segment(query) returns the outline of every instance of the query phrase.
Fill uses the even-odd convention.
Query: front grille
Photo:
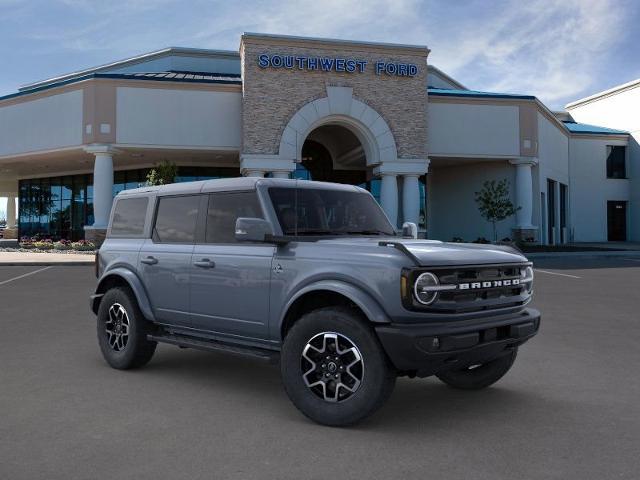
[[[450,290],[441,290],[436,300],[424,310],[440,313],[462,313],[505,308],[525,305],[530,299],[531,295],[524,284],[510,285],[503,285],[514,279],[520,279],[522,269],[526,268],[529,264],[511,264],[505,265],[449,267],[443,268],[431,268],[416,272],[414,279],[421,273],[428,271],[436,275],[441,286],[453,286],[457,288]]]

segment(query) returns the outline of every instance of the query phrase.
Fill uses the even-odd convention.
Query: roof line
[[[146,77],[134,74],[97,73],[91,73],[89,74],[53,83],[46,84],[41,86],[26,90],[21,91],[3,96],[0,96],[0,101],[29,95],[35,93],[92,79],[101,79],[99,78],[150,81],[189,83],[214,84],[242,85],[242,80],[204,79],[181,79],[161,77]]]
[[[591,95],[574,101],[569,103],[565,105],[565,109],[569,109],[574,108],[580,105],[594,101],[600,98],[609,96],[635,87],[640,85],[640,78],[631,81]]]
[[[537,97],[530,95],[516,94],[485,92],[469,90],[461,90],[443,89],[431,87],[428,90],[429,95],[442,96],[472,97],[479,98],[499,98],[524,99],[533,100]]]
[[[326,43],[356,45],[368,47],[397,48],[420,50],[428,52],[430,51],[426,45],[406,44],[383,42],[364,41],[317,37],[309,37],[289,35],[272,34],[252,32],[244,32],[241,37],[241,41],[245,38],[264,38],[278,40],[285,40],[302,41],[320,43]]]
[[[168,47],[158,50],[145,53],[132,57],[111,62],[94,67],[88,68],[46,79],[22,85],[18,88],[19,91],[30,90],[48,84],[66,80],[75,77],[86,75],[92,73],[98,73],[103,70],[112,68],[118,66],[124,66],[137,64],[151,59],[166,56],[170,54],[207,55],[229,56],[230,57],[239,58],[239,53],[234,51],[205,49],[181,47]]]
[[[464,90],[469,90],[468,88],[452,77],[437,67],[432,64],[428,64],[428,70],[432,70],[446,79],[458,87]]]

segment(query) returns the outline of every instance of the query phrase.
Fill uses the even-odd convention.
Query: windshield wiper
[[[359,234],[364,235],[378,235],[391,236],[395,236],[395,233],[390,233],[380,230],[374,229],[370,229],[372,230],[364,230],[352,231],[344,232],[351,235]]]

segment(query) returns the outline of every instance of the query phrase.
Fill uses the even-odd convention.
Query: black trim
[[[391,324],[376,326],[375,330],[387,354],[396,368],[402,373],[415,374],[421,377],[429,376],[441,371],[450,370],[488,361],[508,352],[524,343],[538,332],[540,324],[540,313],[533,309],[525,309],[515,314],[494,316],[482,319],[473,319],[464,321],[435,323],[413,325]]]

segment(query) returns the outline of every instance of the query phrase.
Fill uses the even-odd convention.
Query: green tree
[[[497,243],[497,223],[515,214],[520,207],[516,208],[510,200],[509,189],[509,182],[505,179],[497,182],[494,180],[484,182],[481,190],[475,193],[475,200],[478,206],[479,211],[482,217],[492,224],[494,243]]]
[[[175,178],[177,174],[178,168],[174,163],[164,160],[152,168],[147,175],[146,179],[147,185],[153,186],[156,185],[163,185],[173,183],[175,182]]]

